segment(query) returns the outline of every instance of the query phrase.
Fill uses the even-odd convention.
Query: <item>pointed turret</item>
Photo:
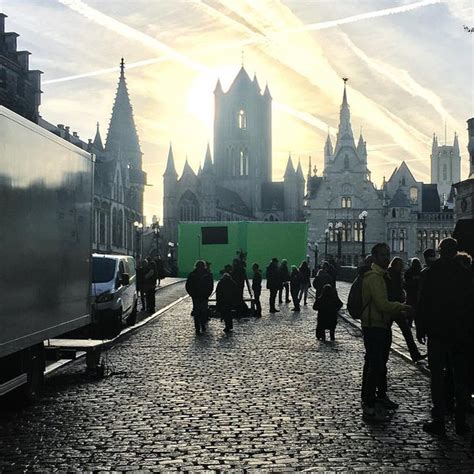
[[[287,178],[291,178],[295,177],[295,170],[292,161],[291,154],[289,154],[289,155],[285,172],[284,177],[285,181]]]
[[[202,170],[203,174],[214,174],[214,166],[212,160],[209,143],[208,142],[207,146],[205,158],[204,163]]]
[[[92,144],[93,147],[95,152],[103,152],[104,150],[103,144],[101,138],[99,126],[99,122],[97,122],[96,127],[96,132],[94,140]]]
[[[222,86],[219,78],[214,89],[214,94],[222,94],[223,90],[222,91]]]
[[[437,137],[435,133],[433,133],[432,151],[432,153],[435,149],[436,151],[438,147],[438,142]]]
[[[300,181],[304,181],[304,177],[302,169],[300,160],[298,160],[298,165],[295,174],[299,182]]]
[[[255,72],[254,75],[252,82],[255,88],[259,95],[261,92],[261,91],[256,74]]]
[[[118,86],[109,126],[105,148],[105,152],[111,157],[119,159],[124,164],[130,165],[133,168],[141,170],[142,164],[142,155],[133,116],[133,112],[127,88],[124,71],[125,67],[123,57],[120,66],[120,74]]]
[[[361,129],[361,131],[357,147],[357,150],[359,157],[363,163],[367,163],[367,152],[366,143],[363,138],[362,131]]]
[[[331,159],[333,154],[333,150],[332,143],[329,132],[329,130],[328,133],[324,149],[324,159],[325,165],[329,163]]]
[[[457,133],[455,132],[453,144],[453,152],[456,156],[460,154],[460,150],[458,138]]]
[[[273,99],[272,98],[268,85],[268,84],[267,82],[264,92],[264,97],[265,97],[269,100]]]
[[[346,86],[347,78],[344,78],[344,86],[343,97],[341,106],[340,111],[340,119],[335,151],[336,154],[342,146],[347,146],[355,148],[354,138],[350,121],[350,109],[348,104]]]
[[[237,75],[231,85],[227,94],[235,88],[239,89],[246,88],[252,86],[252,81],[249,76],[244,67],[245,66],[242,66],[239,71]]]
[[[167,161],[167,165],[165,170],[164,177],[168,177],[177,178],[177,174],[175,166],[173,152],[171,143],[170,143]]]
[[[190,166],[188,162],[188,158],[186,156],[186,160],[184,165],[183,170],[181,177],[182,178],[189,175],[190,176],[196,177],[196,175],[194,171]]]
[[[467,148],[469,155],[469,165],[470,163],[469,172],[469,178],[474,178],[474,118],[471,118],[467,120],[468,126],[468,136],[469,140],[468,143]]]
[[[309,156],[308,173],[307,178],[308,176],[308,182],[310,178],[311,178],[312,174],[312,160],[311,156]]]

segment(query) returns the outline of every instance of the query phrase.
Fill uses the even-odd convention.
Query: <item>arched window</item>
[[[118,217],[117,242],[117,246],[122,247],[123,245],[123,211],[121,208],[118,212]]]
[[[434,234],[434,245],[435,249],[437,249],[440,241],[440,232],[438,231],[437,230]]]
[[[346,208],[347,206],[347,204],[346,197],[342,197],[341,200],[341,208]]]
[[[410,190],[410,199],[412,203],[417,203],[418,201],[418,189],[415,187],[411,187]]]
[[[404,252],[405,250],[405,232],[404,230],[400,230],[399,235],[399,246],[400,252]]]
[[[345,242],[346,240],[347,235],[346,234],[346,223],[344,222],[342,222],[342,225],[339,231],[341,235],[341,241]]]
[[[419,231],[417,233],[417,251],[422,252],[423,250],[423,242],[422,233],[423,232]]]
[[[246,151],[242,150],[240,150],[239,157],[239,175],[242,176],[248,176],[248,157]]]
[[[396,247],[397,241],[397,237],[396,230],[394,229],[392,229],[391,234],[391,248],[392,252],[395,252],[397,250]]]
[[[180,200],[179,205],[179,209],[180,221],[195,221],[199,220],[199,204],[196,197],[193,193],[188,190],[183,195]]]
[[[349,158],[347,154],[344,157],[344,169],[349,169]]]
[[[425,229],[423,232],[423,234],[422,239],[424,244],[424,248],[426,249],[429,248],[428,243],[428,235]]]
[[[446,181],[447,179],[447,165],[445,164],[443,164],[443,180]]]
[[[404,185],[405,187],[406,183],[405,177],[402,177],[402,182],[401,183],[403,187]]]
[[[346,207],[348,208],[352,208],[352,201],[351,197],[347,197],[346,199],[347,205]]]
[[[247,128],[247,120],[245,111],[242,109],[239,110],[238,119],[238,125],[239,129],[244,130]]]
[[[354,223],[354,242],[360,242],[362,239],[362,223],[358,221],[357,221],[355,222]]]
[[[396,218],[396,211],[394,207],[392,210],[392,218]]]
[[[116,246],[117,245],[118,229],[118,222],[117,209],[114,208],[112,211],[112,245]]]

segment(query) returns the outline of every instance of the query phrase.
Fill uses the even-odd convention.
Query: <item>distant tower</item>
[[[261,188],[263,183],[271,182],[271,172],[272,166],[271,153],[271,108],[272,98],[267,84],[262,95],[256,76],[252,81],[242,65],[228,92],[224,93],[219,80],[215,89],[214,148],[214,163],[217,180],[221,185],[238,193],[253,213],[261,209]]]
[[[201,194],[202,198],[201,203],[201,220],[216,220],[216,180],[213,162],[211,156],[210,148],[208,143],[204,163],[200,176],[201,186]]]
[[[469,140],[467,148],[469,153],[469,178],[473,178],[474,180],[474,118],[471,118],[467,121],[468,125],[468,134]]]
[[[460,174],[461,160],[458,138],[455,133],[453,145],[439,145],[436,135],[434,133],[433,137],[431,159],[431,184],[438,184],[438,191],[441,198],[444,199],[448,197],[450,193],[452,184],[459,182],[461,178]]]
[[[170,241],[177,242],[177,237],[177,191],[178,175],[175,166],[172,146],[170,143],[166,168],[163,178],[164,178],[163,185],[163,223],[169,234],[166,236]]]

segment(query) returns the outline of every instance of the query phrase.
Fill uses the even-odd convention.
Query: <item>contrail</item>
[[[42,84],[51,84],[69,81],[84,78],[97,76],[114,72],[117,72],[121,69],[118,67],[111,67],[108,68],[97,70],[86,73],[74,75],[43,81],[42,80]],[[154,58],[126,64],[127,69],[135,68],[158,63],[163,62],[169,59],[168,55],[160,58]]]
[[[304,25],[300,27],[284,30],[275,34],[308,31],[313,31],[336,27],[342,25],[356,22],[395,14],[404,13],[427,6],[445,2],[447,0],[422,0],[411,4],[374,11],[355,15],[340,19]]]
[[[107,29],[134,40],[141,43],[146,46],[160,51],[166,54],[171,58],[184,65],[194,70],[201,72],[208,71],[205,67],[197,62],[182,54],[165,44],[146,34],[112,18],[87,5],[81,0],[57,0],[62,4],[66,6],[92,21]]]

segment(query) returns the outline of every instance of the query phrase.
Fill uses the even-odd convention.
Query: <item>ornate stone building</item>
[[[19,35],[14,32],[5,32],[5,21],[6,15],[0,13],[0,104],[37,124],[39,120],[39,107],[41,99],[41,70],[29,70],[29,59],[30,51],[17,51],[17,39]]]
[[[356,146],[353,134],[345,83],[344,88],[337,139],[334,149],[329,135],[324,148],[324,170],[322,176],[308,174],[308,184],[306,200],[306,209],[309,222],[309,242],[318,244],[321,255],[338,259],[339,255],[342,264],[355,265],[360,261],[363,250],[363,232],[365,227],[365,254],[376,242],[388,242],[394,255],[400,255],[404,260],[416,256],[421,257],[423,250],[429,247],[435,248],[442,238],[451,235],[454,226],[451,193],[446,191],[453,183],[452,179],[459,173],[459,165],[456,160],[459,155],[459,146],[456,136],[453,147],[438,147],[435,136],[433,143],[431,162],[436,171],[434,176],[443,189],[444,203],[440,201],[440,194],[437,184],[425,184],[416,180],[405,162],[395,169],[388,181],[384,181],[382,188],[378,190],[372,182],[368,165],[366,143],[361,133]]]
[[[178,221],[218,221],[251,220],[290,221],[303,220],[304,176],[299,162],[296,168],[289,156],[283,182],[273,182],[271,177],[272,163],[271,105],[272,98],[267,84],[262,94],[256,76],[252,80],[242,66],[227,92],[223,91],[219,80],[215,89],[214,148],[214,162],[208,144],[202,168],[195,173],[187,161],[179,179],[175,167],[173,151],[170,145],[164,179],[163,197],[165,239],[176,242]]]

